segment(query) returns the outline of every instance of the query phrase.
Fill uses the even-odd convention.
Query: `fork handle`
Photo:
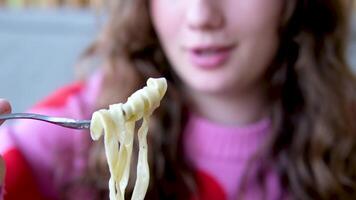
[[[19,119],[29,119],[38,120],[58,125],[64,127],[75,129],[89,129],[90,127],[90,120],[78,120],[66,118],[57,117],[53,117],[44,115],[29,113],[12,113],[10,114],[4,114],[0,115],[0,120]]]

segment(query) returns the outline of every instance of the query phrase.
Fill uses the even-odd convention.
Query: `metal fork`
[[[58,125],[64,127],[75,129],[89,129],[90,127],[90,120],[79,120],[67,118],[57,117],[53,117],[44,115],[29,113],[13,113],[11,114],[4,114],[0,115],[0,120],[19,119],[29,119],[38,120]]]

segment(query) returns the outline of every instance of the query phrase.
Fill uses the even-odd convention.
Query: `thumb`
[[[0,114],[9,113],[11,112],[11,108],[10,104],[7,100],[3,99],[0,98]]]
[[[11,106],[9,102],[8,101],[4,99],[0,99],[0,114],[4,114],[12,112],[11,111]],[[3,123],[3,122],[4,121],[0,120],[0,125]]]

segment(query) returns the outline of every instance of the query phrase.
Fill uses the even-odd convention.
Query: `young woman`
[[[347,39],[348,17],[345,1],[337,0],[255,0],[243,1],[183,0],[179,1],[159,0],[125,0],[113,2],[107,24],[102,33],[85,54],[84,59],[102,60],[101,67],[86,79],[62,89],[34,107],[31,111],[58,116],[69,116],[75,118],[90,118],[92,112],[113,103],[124,102],[129,95],[142,86],[147,78],[164,76],[169,80],[168,92],[160,107],[154,114],[155,119],[150,128],[149,147],[151,177],[146,199],[356,199],[356,150],[355,103],[356,81],[345,60],[345,47]],[[107,189],[108,173],[102,143],[92,143],[87,132],[69,130],[38,122],[26,121],[4,128],[0,134],[1,152],[6,162],[8,172],[5,184],[7,199],[20,199],[19,195],[26,194],[25,198],[74,199],[93,199],[108,198]]]

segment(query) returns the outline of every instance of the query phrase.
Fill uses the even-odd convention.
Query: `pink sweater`
[[[0,154],[4,155],[5,162],[8,168],[5,181],[9,193],[16,193],[16,181],[26,179],[22,177],[15,177],[20,173],[16,171],[19,167],[12,157],[14,149],[22,154],[28,164],[39,191],[47,199],[58,199],[58,187],[80,176],[86,167],[89,146],[92,142],[88,132],[64,128],[32,120],[24,120],[2,127],[0,131]],[[246,163],[257,150],[268,135],[270,128],[270,121],[266,119],[244,127],[225,126],[208,121],[192,114],[184,131],[184,149],[189,161],[197,171],[203,172],[209,179],[204,179],[203,186],[207,192],[211,192],[210,183],[206,185],[206,180],[215,183],[221,190],[226,199],[236,199],[236,194],[246,167]],[[80,119],[89,119],[94,109],[94,102],[101,80],[100,73],[96,75],[77,89],[70,88],[64,98],[56,96],[34,107],[31,112],[41,113],[56,116],[70,117]],[[279,199],[282,190],[275,175],[272,171],[267,178],[267,197],[263,193],[255,183],[248,183],[245,199]],[[76,199],[92,200],[91,190],[84,188],[72,188]],[[20,199],[16,194],[8,194],[9,199]],[[31,190],[26,199],[39,199],[30,197]]]
[[[189,161],[194,167],[211,175],[222,187],[225,192],[227,199],[237,199],[237,193],[240,186],[242,177],[245,172],[248,160],[255,154],[268,135],[270,128],[270,119],[264,119],[255,123],[244,126],[233,126],[217,124],[193,114],[191,114],[185,131],[184,144],[184,149]],[[248,183],[247,191],[244,195],[244,199],[280,199],[282,192],[276,173],[270,172],[267,177],[266,197],[255,182]],[[256,164],[248,167],[255,168]],[[254,170],[252,174],[256,173]]]

